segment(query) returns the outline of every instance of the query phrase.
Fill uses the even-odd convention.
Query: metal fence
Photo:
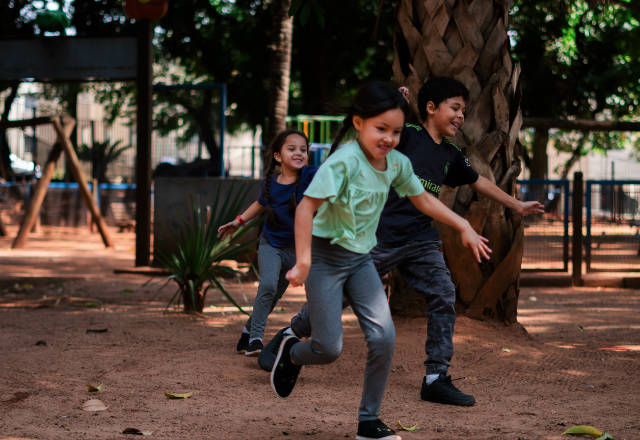
[[[621,271],[625,272],[640,271],[640,181],[586,181],[586,227],[585,244],[586,252],[585,256],[587,272]]]
[[[57,226],[68,226],[75,227],[88,226],[90,219],[90,215],[80,194],[77,183],[51,182],[49,186],[39,214],[42,225]],[[97,203],[108,226],[120,226],[135,221],[135,197],[136,185],[120,184],[99,184],[97,195]],[[26,208],[30,201],[34,184],[9,183],[5,186],[0,188],[0,215],[4,223],[10,225],[19,225],[24,215]],[[90,182],[88,187],[92,189]]]
[[[569,180],[529,180],[527,181],[517,181],[517,192],[521,201],[537,201],[545,205],[545,213],[543,214],[529,216],[524,219],[525,227],[524,249],[522,263],[522,271],[567,272],[569,259],[569,225],[570,201]]]

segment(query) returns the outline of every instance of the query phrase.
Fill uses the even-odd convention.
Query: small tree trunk
[[[10,165],[10,155],[11,153],[6,134],[6,130],[0,130],[0,177],[1,177],[7,180],[13,176],[13,172]],[[11,91],[5,100],[3,113],[0,119],[1,123],[9,120],[8,119],[11,107],[17,95],[17,91],[20,83],[18,82],[11,83]]]
[[[276,0],[271,4],[272,34],[269,87],[268,127],[265,133],[264,144],[268,145],[277,133],[286,128],[286,118],[288,110],[290,79],[293,19],[288,17],[288,13],[292,0]]]
[[[549,140],[549,133],[547,129],[537,129],[534,134],[533,145],[533,157],[531,162],[530,173],[530,179],[547,179],[548,173],[548,166],[547,147]]]
[[[182,300],[184,307],[184,312],[187,314],[193,314],[202,313],[205,305],[206,294],[206,290],[197,292],[192,296],[189,288],[185,286],[181,288],[181,292]],[[195,298],[195,304],[194,301],[194,296]]]

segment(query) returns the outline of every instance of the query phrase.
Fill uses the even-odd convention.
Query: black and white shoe
[[[301,367],[293,364],[290,358],[291,348],[301,341],[296,337],[291,335],[284,338],[280,346],[275,362],[274,366],[271,372],[271,383],[272,387],[278,396],[282,398],[288,397],[294,389]]]
[[[263,349],[263,346],[262,341],[258,340],[254,340],[256,341],[251,342],[246,350],[245,355],[247,356],[254,357],[258,357]]]
[[[238,354],[245,354],[246,351],[249,345],[250,334],[249,333],[245,333],[243,332],[239,341],[238,341],[236,349]]]
[[[446,376],[445,373],[440,373],[437,379],[427,386],[425,377],[422,382],[421,397],[422,400],[436,403],[460,406],[473,406],[476,402],[474,397],[463,393],[452,384],[451,376]]]
[[[356,440],[401,440],[401,437],[383,423],[379,418],[375,420],[365,421],[359,422]]]
[[[290,328],[286,327],[277,332],[273,338],[262,350],[258,357],[258,364],[263,370],[267,372],[271,372],[281,344],[285,336],[284,332]]]

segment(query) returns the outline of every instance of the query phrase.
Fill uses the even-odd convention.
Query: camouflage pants
[[[441,241],[412,241],[395,244],[379,243],[370,253],[376,269],[381,278],[396,266],[406,281],[417,293],[424,295],[426,301],[428,322],[425,349],[427,357],[424,363],[426,367],[426,374],[446,373],[453,355],[453,335],[456,315],[454,310],[455,296],[455,288],[452,282],[442,254],[440,250]],[[291,321],[291,326],[294,332],[300,337],[310,337],[312,330],[306,305]],[[343,309],[350,305],[343,299]]]

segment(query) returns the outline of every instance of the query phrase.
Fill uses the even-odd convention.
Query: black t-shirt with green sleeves
[[[400,142],[396,149],[410,159],[414,171],[427,191],[436,197],[440,194],[442,185],[453,187],[475,183],[478,178],[478,173],[471,168],[467,159],[458,147],[443,137],[441,145],[435,142],[424,127],[411,124],[406,124],[403,130]],[[384,207],[376,234],[378,242],[389,243],[416,241],[438,240],[438,230],[431,225],[432,218],[425,215],[416,208],[408,198],[400,198],[395,191],[391,188],[388,200]]]

